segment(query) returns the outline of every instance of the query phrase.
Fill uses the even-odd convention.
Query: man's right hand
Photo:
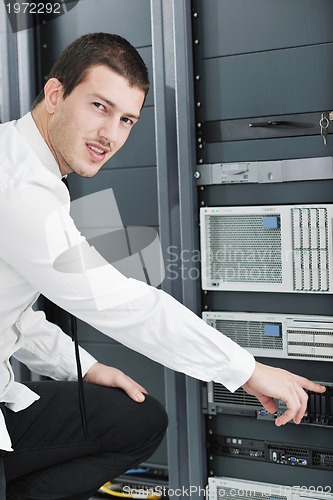
[[[285,413],[277,418],[275,422],[278,427],[293,419],[296,424],[300,423],[306,411],[308,398],[306,390],[322,393],[327,389],[323,386],[311,381],[303,377],[282,369],[272,367],[256,362],[255,369],[248,381],[243,385],[243,389],[248,393],[256,397],[269,413],[274,413],[277,409],[273,398],[281,400],[285,402],[287,406]]]

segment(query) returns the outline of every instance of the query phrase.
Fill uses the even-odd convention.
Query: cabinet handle
[[[273,128],[276,127],[285,127],[302,128],[306,128],[314,126],[311,124],[306,124],[283,120],[275,120],[277,121],[273,121],[259,122],[249,123],[249,127]]]

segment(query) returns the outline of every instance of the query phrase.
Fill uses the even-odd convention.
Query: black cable
[[[79,403],[82,423],[85,436],[88,442],[88,434],[86,414],[86,410],[84,394],[84,388],[82,376],[82,371],[80,359],[79,350],[77,331],[77,320],[73,315],[69,314],[69,320],[70,332],[72,339],[74,343],[76,363],[77,368],[78,384]],[[67,178],[63,177],[62,180],[66,186],[69,191],[69,188]]]
[[[70,315],[71,336],[74,343],[76,363],[77,366],[78,384],[79,403],[82,423],[85,436],[88,442],[88,430],[87,425],[86,410],[84,392],[84,385],[82,375],[82,371],[80,359],[79,350],[77,331],[77,322],[76,317]]]

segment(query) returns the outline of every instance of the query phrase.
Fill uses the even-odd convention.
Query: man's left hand
[[[132,399],[137,402],[143,402],[147,393],[146,389],[132,379],[120,370],[100,363],[95,363],[88,371],[83,378],[84,382],[100,385],[121,388]]]

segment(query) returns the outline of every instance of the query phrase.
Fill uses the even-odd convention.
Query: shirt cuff
[[[254,370],[255,366],[255,360],[252,354],[249,353],[249,352],[237,345],[236,345],[232,356],[226,368],[221,372],[217,376],[213,381],[223,384],[230,392],[234,392],[246,382],[251,376]]]
[[[93,356],[81,347],[79,347],[82,374],[83,378],[84,376],[92,366],[98,362]]]
[[[0,411],[0,449],[8,452],[13,451],[10,437],[6,427],[5,420],[1,410]]]
[[[49,373],[50,377],[56,380],[77,380],[77,369],[75,356],[74,349],[74,344],[72,349],[63,352],[62,361],[57,363],[57,365],[53,367],[53,373]],[[82,376],[84,376],[91,366],[98,361],[86,351],[86,350],[79,346],[80,362],[81,366]]]

